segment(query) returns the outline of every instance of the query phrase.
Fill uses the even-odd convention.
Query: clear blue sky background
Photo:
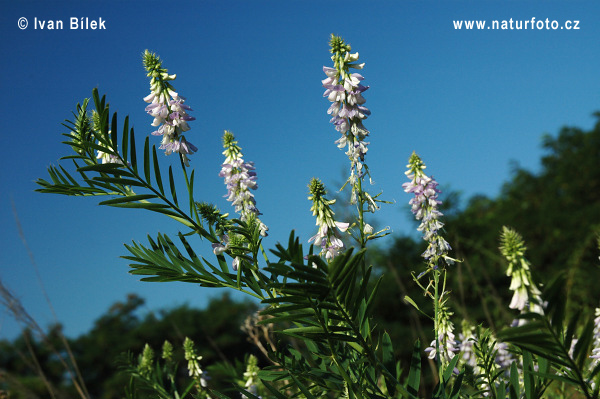
[[[61,142],[62,123],[95,86],[106,95],[121,119],[128,113],[140,139],[152,131],[142,98],[148,93],[148,82],[141,65],[141,53],[147,48],[159,53],[170,72],[179,75],[173,85],[194,109],[189,138],[199,149],[192,162],[202,183],[197,186],[198,199],[213,202],[228,211],[222,179],[217,176],[222,160],[220,139],[224,128],[235,132],[247,159],[256,163],[260,188],[255,195],[271,234],[266,243],[269,247],[286,238],[293,227],[305,241],[315,232],[305,187],[312,176],[321,177],[333,191],[347,169],[346,156],[332,143],[339,136],[328,122],[328,101],[322,97],[322,65],[330,65],[327,43],[331,32],[344,36],[366,63],[363,74],[370,89],[365,96],[373,115],[364,123],[372,133],[368,161],[378,189],[397,205],[387,207],[375,216],[381,225],[388,225],[398,234],[413,231],[402,188],[406,161],[413,149],[423,157],[430,171],[442,185],[462,192],[465,198],[480,192],[494,197],[511,174],[510,160],[534,171],[538,168],[541,134],[556,134],[564,124],[590,128],[594,122],[591,113],[600,109],[600,4],[592,1],[412,1],[404,2],[266,1],[160,2],[156,1],[38,2],[0,1],[0,105],[4,111],[3,144],[0,148],[0,277],[43,327],[52,321],[14,220],[12,201],[49,295],[67,334],[73,337],[88,330],[109,305],[134,291],[147,299],[147,310],[187,303],[201,307],[214,292],[181,283],[162,284],[142,283],[129,274],[123,244],[160,232],[175,233],[176,223],[148,212],[99,207],[95,199],[35,194],[35,179],[47,176],[46,169],[69,151]],[[453,20],[532,20],[579,20],[579,30],[454,30]],[[103,18],[107,30],[69,30],[70,17]],[[13,338],[20,329],[5,312],[0,313],[0,338]],[[34,29],[34,20],[64,20],[64,30],[54,31]],[[27,30],[17,28],[20,16],[30,21]],[[177,159],[164,157],[165,165]]]

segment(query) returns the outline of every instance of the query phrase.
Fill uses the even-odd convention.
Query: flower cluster
[[[255,355],[250,355],[248,358],[246,371],[244,372],[243,376],[245,380],[244,384],[244,388],[253,395],[258,395],[258,385],[260,381],[258,377],[258,372],[261,370],[258,366],[258,360]],[[247,396],[242,393],[242,398],[247,398]]]
[[[117,155],[101,151],[102,150],[97,150],[97,159],[101,160],[103,165],[104,164],[109,163],[124,164],[123,163],[119,158]]]
[[[167,362],[171,362],[173,359],[174,354],[173,351],[173,345],[167,340],[164,341],[162,348],[162,352],[161,357],[167,361]]]
[[[325,255],[328,260],[332,259],[340,253],[344,245],[338,234],[337,230],[344,232],[348,229],[349,225],[348,223],[337,222],[333,219],[334,213],[330,207],[337,200],[328,200],[325,198],[326,192],[324,185],[320,180],[313,178],[309,185],[309,195],[308,199],[313,202],[311,209],[313,216],[316,216],[316,224],[319,228],[317,233],[308,240],[321,247],[321,256]]]
[[[250,190],[256,190],[258,186],[256,182],[257,177],[253,162],[245,162],[242,157],[241,149],[238,145],[233,134],[226,130],[223,137],[223,142],[225,161],[222,166],[219,176],[224,178],[228,192],[225,196],[230,203],[235,207],[235,211],[239,213],[242,221],[247,221],[254,220],[258,223],[261,236],[267,236],[268,227],[257,218],[261,214],[256,206],[256,202],[254,196]]]
[[[593,347],[592,354],[589,358],[595,359],[592,364],[592,369],[596,367],[596,366],[600,361],[600,307],[595,309],[594,330],[594,341]]]
[[[543,314],[541,294],[532,279],[530,269],[530,264],[524,256],[526,249],[527,249],[521,236],[516,231],[504,226],[501,235],[501,240],[500,251],[509,263],[507,270],[507,276],[511,277],[511,283],[509,289],[515,292],[514,293],[509,307],[512,309],[525,310],[539,314]]]
[[[447,307],[442,304],[437,315],[438,320],[437,325],[437,348],[436,345],[436,340],[433,340],[429,347],[424,350],[429,353],[429,359],[435,359],[438,353],[438,348],[439,346],[440,361],[444,369],[454,357],[459,350],[456,346],[459,344],[455,337],[453,324],[450,319],[450,317],[453,313],[449,311]]]
[[[138,371],[141,375],[146,377],[151,375],[154,367],[153,363],[154,357],[154,352],[150,345],[146,343],[142,353],[139,357]]]
[[[197,355],[195,348],[194,342],[190,338],[186,337],[183,343],[185,360],[189,361],[188,362],[188,372],[191,377],[200,381],[203,381],[202,376],[203,372],[200,366],[199,362],[202,358],[202,356]],[[202,383],[203,387],[206,383]]]
[[[370,133],[364,126],[362,121],[370,115],[370,111],[363,105],[366,101],[361,94],[370,87],[360,84],[364,77],[357,73],[349,73],[350,69],[362,69],[365,65],[355,63],[359,57],[358,53],[350,54],[351,48],[341,37],[332,35],[330,42],[330,52],[333,54],[331,58],[334,63],[334,67],[322,67],[328,78],[322,80],[322,84],[326,89],[323,96],[328,98],[332,103],[327,112],[331,116],[331,122],[342,136],[335,142],[340,149],[347,147],[346,153],[351,161],[351,175],[349,181],[355,188],[356,178],[364,176],[365,172],[364,157],[368,150],[368,142],[363,141]],[[358,191],[354,188],[353,193],[353,201]]]
[[[462,331],[459,335],[459,343],[460,341],[459,350],[461,355],[461,359],[463,363],[472,367],[476,370],[477,364],[477,358],[473,348],[476,339],[475,332],[475,327],[471,325],[465,320],[463,320],[462,325]]]
[[[151,93],[143,99],[150,104],[145,108],[146,112],[154,118],[152,126],[159,128],[151,134],[162,136],[160,149],[165,150],[165,154],[179,153],[185,165],[189,167],[188,155],[197,151],[196,147],[191,143],[187,141],[183,133],[190,129],[188,122],[196,119],[187,113],[192,110],[188,105],[184,104],[185,99],[176,92],[170,82],[175,79],[176,75],[169,75],[167,69],[162,68],[162,62],[158,56],[146,50],[144,54],[144,65],[150,80]]]
[[[223,254],[224,252],[233,250],[232,249],[233,246],[237,249],[231,255],[235,258],[232,262],[232,270],[237,271],[241,263],[241,257],[236,255],[240,252],[240,248],[243,248],[245,243],[244,237],[238,234],[230,233],[230,235],[225,234],[221,238],[221,242],[212,244],[213,253],[218,256]]]
[[[438,199],[438,195],[441,191],[437,188],[438,184],[433,178],[426,175],[423,171],[426,167],[419,156],[414,151],[410,158],[407,166],[408,170],[405,173],[411,181],[403,184],[404,191],[416,195],[409,202],[411,209],[417,220],[422,221],[417,230],[423,233],[423,239],[428,242],[428,246],[426,250],[422,255],[435,270],[439,267],[438,262],[443,259],[449,266],[456,261],[447,255],[451,249],[450,244],[438,233],[444,225],[439,219],[443,215],[437,208],[442,202]]]

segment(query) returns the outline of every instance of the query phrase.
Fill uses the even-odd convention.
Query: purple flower
[[[450,321],[450,317],[453,313],[449,311],[447,307],[442,306],[440,310],[440,314],[438,315],[437,346],[439,346],[440,363],[445,367],[454,357],[459,350],[457,347],[459,343],[455,338],[453,323]],[[436,347],[436,340],[433,340],[428,348],[427,347],[424,351],[429,354],[428,359],[435,359],[438,355],[438,351]]]
[[[150,86],[151,92],[148,96],[144,97],[144,101],[150,103],[145,109],[148,114],[154,118],[151,125],[158,128],[152,135],[163,135],[160,148],[165,150],[165,154],[179,153],[185,165],[189,166],[188,155],[198,151],[196,147],[188,141],[182,134],[190,130],[188,122],[196,119],[187,113],[192,110],[188,105],[184,104],[185,98],[174,91],[170,82],[177,76],[168,74],[166,69],[162,68],[162,62],[159,57],[145,50],[144,63],[150,77]]]
[[[258,217],[261,213],[256,206],[256,202],[254,196],[250,190],[255,190],[258,188],[257,181],[257,176],[253,162],[245,162],[242,157],[241,149],[237,144],[233,135],[231,132],[226,131],[223,137],[223,145],[225,149],[223,153],[226,157],[225,162],[222,166],[219,176],[224,178],[227,189],[227,193],[224,197],[235,207],[235,211],[239,213],[242,221],[256,220],[259,226],[261,236],[267,236],[268,227],[262,223]]]
[[[313,178],[309,185],[309,195],[308,199],[314,203],[311,207],[312,214],[317,217],[316,224],[318,227],[318,232],[307,241],[321,247],[320,255],[325,256],[327,260],[333,259],[343,250],[344,246],[338,232],[345,232],[349,227],[349,223],[338,222],[333,219],[334,213],[330,207],[336,200],[327,200],[325,197],[326,193],[324,185],[320,180]]]
[[[402,185],[405,192],[414,194],[414,197],[408,202],[411,206],[411,210],[417,220],[422,221],[417,230],[423,233],[423,239],[428,242],[428,246],[426,250],[422,255],[434,268],[438,267],[437,263],[441,258],[448,264],[453,264],[455,260],[447,256],[451,248],[445,239],[439,233],[444,225],[439,219],[443,214],[437,208],[442,203],[438,198],[439,193],[438,184],[433,178],[428,176],[423,172],[425,166],[418,155],[413,153],[409,160],[408,169],[405,173],[410,180]]]
[[[365,79],[360,73],[350,73],[350,69],[362,69],[364,64],[355,64],[359,57],[358,53],[350,53],[350,47],[342,38],[332,35],[330,42],[332,57],[334,67],[322,67],[327,77],[320,82],[325,89],[323,95],[332,103],[326,113],[331,116],[330,122],[342,136],[335,142],[340,149],[347,147],[346,154],[351,162],[351,171],[349,180],[352,184],[352,196],[351,201],[355,200],[361,190],[355,177],[363,178],[368,169],[363,166],[368,143],[363,140],[370,134],[363,124],[363,120],[371,114],[370,110],[363,105],[366,101],[362,94],[370,87],[360,84]]]

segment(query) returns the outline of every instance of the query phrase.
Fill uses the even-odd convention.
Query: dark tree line
[[[159,354],[165,340],[169,340],[176,349],[181,347],[185,337],[190,337],[195,343],[204,366],[225,362],[235,366],[236,362],[242,362],[246,353],[257,353],[255,346],[248,341],[246,335],[240,328],[246,318],[257,311],[256,303],[234,301],[226,294],[219,298],[212,299],[205,309],[197,309],[184,305],[154,313],[143,314],[140,309],[145,300],[135,295],[129,295],[125,301],[113,304],[108,311],[97,320],[89,332],[68,341],[90,396],[94,398],[123,398],[123,391],[129,380],[128,376],[119,372],[119,362],[128,351],[136,356],[142,352],[146,342]],[[78,398],[76,391],[65,375],[65,370],[52,352],[48,348],[48,344],[32,336],[31,332],[25,331],[23,335],[12,342],[0,341],[0,388],[13,393],[9,398],[48,397],[47,389],[32,360],[28,346],[31,345],[48,381],[60,396],[66,398]],[[63,348],[59,338],[60,326],[54,326],[47,335],[54,348]]]

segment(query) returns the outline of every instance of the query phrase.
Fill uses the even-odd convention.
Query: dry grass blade
[[[58,335],[69,358],[71,365],[68,364],[61,353],[51,343],[46,335],[36,322],[27,312],[18,298],[16,298],[0,280],[0,295],[2,303],[9,311],[15,319],[37,334],[56,356],[65,370],[81,398],[86,399],[91,398],[88,392],[74,356],[66,337],[59,330]],[[24,245],[36,274],[40,288],[44,296],[52,314],[55,323],[59,324],[57,317],[46,290],[45,289],[33,254],[28,245],[20,223],[14,202],[11,197],[11,204],[19,236]],[[36,369],[44,381],[46,381],[43,371],[39,366],[31,347],[30,349],[31,355],[37,366]],[[50,387],[48,389],[52,396],[55,397]]]

